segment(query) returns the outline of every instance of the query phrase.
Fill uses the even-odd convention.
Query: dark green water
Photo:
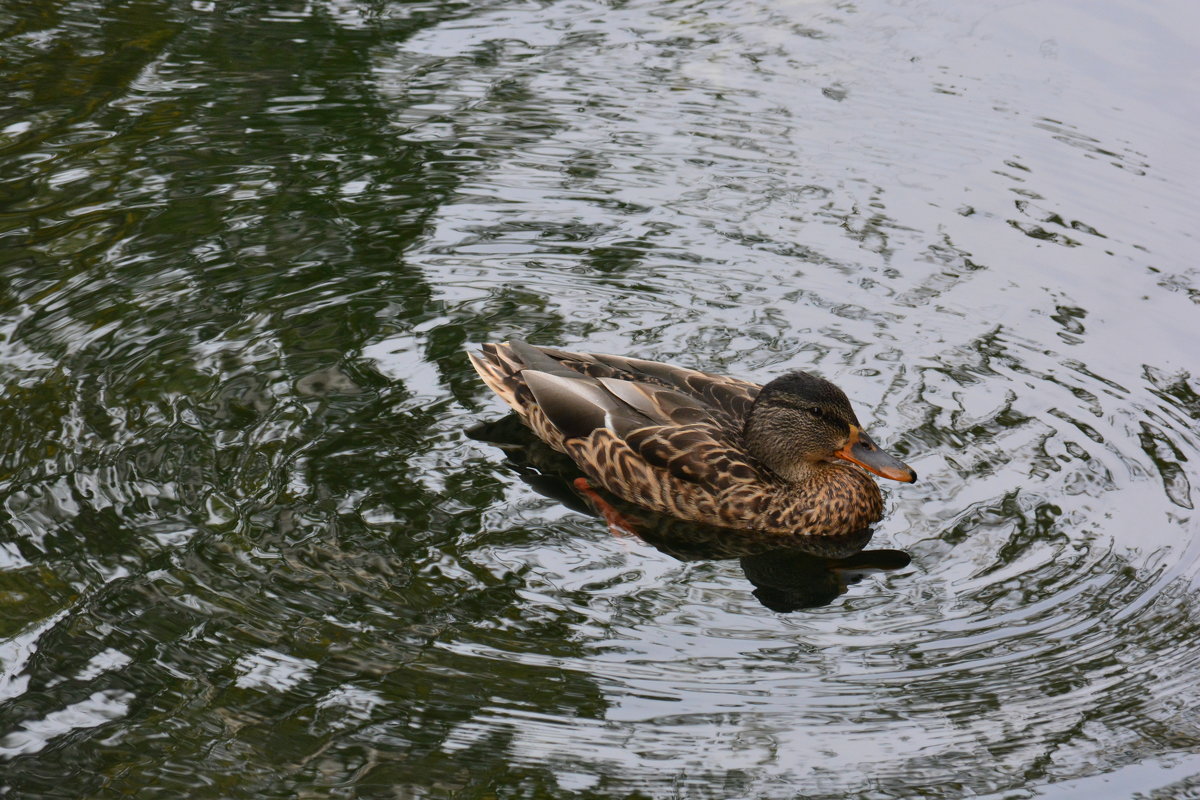
[[[1191,2],[709,1],[428,2],[0,1],[0,798],[643,798],[1180,797],[1200,791],[1200,528],[1193,512],[1200,443],[1198,200],[1197,10]],[[464,347],[516,333],[544,343],[666,360],[758,380],[803,367],[839,382],[876,439],[915,466],[922,482],[893,488],[871,548],[907,553],[808,610],[772,611],[754,591],[764,566],[612,538],[603,523],[537,493],[500,451],[466,434],[504,411],[467,365]],[[781,562],[804,590],[826,569]]]

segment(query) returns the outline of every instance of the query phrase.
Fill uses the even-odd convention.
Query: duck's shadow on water
[[[662,552],[682,561],[737,559],[747,579],[754,585],[753,595],[767,608],[782,613],[828,605],[868,574],[900,570],[910,564],[910,556],[904,551],[889,549],[865,550],[874,532],[868,529],[841,537],[797,538],[781,543],[778,536],[706,526],[665,516],[627,503],[598,489],[606,502],[624,518],[639,538]],[[498,420],[479,424],[466,432],[471,438],[500,447],[523,481],[541,494],[585,515],[601,516],[594,502],[576,488],[573,481],[583,475],[570,458],[550,448],[528,430],[514,413]]]

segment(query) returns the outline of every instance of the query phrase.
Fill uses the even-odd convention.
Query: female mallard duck
[[[503,344],[484,344],[480,353],[468,354],[484,382],[514,409],[539,438],[571,457],[592,481],[630,503],[680,518],[715,526],[785,535],[841,536],[863,530],[881,518],[882,493],[867,472],[902,482],[915,481],[915,471],[882,450],[863,432],[845,394],[832,383],[797,370],[763,385],[646,360],[537,347],[515,339]]]

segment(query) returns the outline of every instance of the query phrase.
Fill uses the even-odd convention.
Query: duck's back
[[[747,381],[664,363],[607,354],[576,352],[547,347],[537,347],[521,342],[483,344],[482,350],[492,364],[499,368],[500,375],[510,387],[522,382],[518,372],[529,367],[545,370],[545,364],[531,364],[531,350],[575,373],[596,379],[605,378],[652,385],[674,390],[709,407],[714,416],[731,430],[740,431],[761,386]],[[508,396],[489,382],[490,386],[516,409]]]

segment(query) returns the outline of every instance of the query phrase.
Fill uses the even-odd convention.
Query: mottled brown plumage
[[[803,372],[788,373],[765,386],[661,363],[610,355],[571,352],[514,341],[486,345],[469,357],[485,383],[512,407],[541,440],[572,458],[592,481],[622,499],[654,511],[714,526],[784,535],[841,536],[865,529],[880,518],[883,505],[879,488],[865,470],[904,482],[916,479],[911,469],[877,448],[863,432],[844,394],[833,384]]]

